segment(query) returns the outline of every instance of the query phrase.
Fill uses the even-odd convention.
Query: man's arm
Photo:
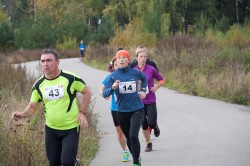
[[[87,111],[87,109],[91,99],[91,93],[88,87],[86,86],[85,86],[81,93],[83,94],[83,98],[80,110],[80,112],[84,114],[85,115]]]
[[[86,117],[86,115],[87,109],[91,99],[91,93],[88,87],[86,85],[83,90],[80,92],[84,95],[83,96],[81,107],[79,111],[79,113],[76,119],[76,121],[80,121],[81,128],[84,129],[82,128],[86,128],[88,127],[88,123]]]
[[[12,119],[15,121],[17,121],[23,118],[29,117],[33,115],[35,113],[35,109],[38,104],[39,103],[35,103],[30,101],[29,103],[22,112],[17,112],[17,111],[12,113]]]

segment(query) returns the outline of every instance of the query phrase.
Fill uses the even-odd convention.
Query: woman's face
[[[148,56],[146,52],[140,52],[139,54],[138,52],[137,59],[139,66],[145,66],[146,64],[146,63]]]
[[[118,63],[116,59],[114,62],[114,70],[117,70],[118,68]]]
[[[121,55],[118,57],[117,58],[118,67],[120,68],[126,68],[128,65],[129,61],[127,57],[122,55]]]

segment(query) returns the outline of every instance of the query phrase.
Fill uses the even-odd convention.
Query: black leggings
[[[138,163],[140,155],[140,150],[139,133],[140,127],[143,121],[144,114],[144,110],[143,108],[133,112],[119,112],[118,110],[116,114],[118,122],[125,136],[127,141],[127,145],[133,157],[134,163]]]
[[[145,114],[143,124],[143,130],[147,130],[148,128],[149,127],[153,129],[156,127],[157,123],[157,112],[156,103],[151,103],[153,104],[144,104],[144,108]]]
[[[119,126],[119,123],[118,123],[116,115],[117,111],[111,111],[112,119],[113,117],[113,122],[115,127]]]
[[[67,166],[74,166],[74,165],[76,158],[78,149],[79,137],[79,132],[77,128],[75,128],[67,130],[58,130],[50,128],[47,126],[45,126],[45,139],[46,151],[47,157],[49,161],[49,166],[62,166],[60,165]]]

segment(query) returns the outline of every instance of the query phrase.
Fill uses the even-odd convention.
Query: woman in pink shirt
[[[146,64],[146,62],[148,57],[147,48],[142,45],[138,47],[137,48],[136,52],[136,56],[138,63],[138,65],[134,69],[138,69],[146,75],[148,87],[147,88],[146,97],[142,101],[144,105],[145,115],[143,125],[143,134],[146,140],[147,145],[144,152],[148,152],[152,151],[152,143],[150,137],[150,132],[147,127],[154,129],[154,134],[157,138],[160,134],[160,130],[157,123],[157,116],[156,97],[155,93],[164,83],[164,82],[163,78],[155,68]],[[154,81],[155,80],[159,81],[158,82],[155,86]]]

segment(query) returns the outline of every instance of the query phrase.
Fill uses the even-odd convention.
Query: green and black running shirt
[[[45,122],[48,127],[59,130],[65,130],[74,128],[80,125],[80,122],[76,122],[76,118],[79,112],[79,111],[76,99],[76,93],[82,91],[86,85],[84,81],[81,78],[74,74],[64,70],[62,70],[59,76],[54,79],[46,79],[45,76],[38,79],[33,85],[32,90],[31,101],[35,103],[42,101],[44,105],[45,117]]]

